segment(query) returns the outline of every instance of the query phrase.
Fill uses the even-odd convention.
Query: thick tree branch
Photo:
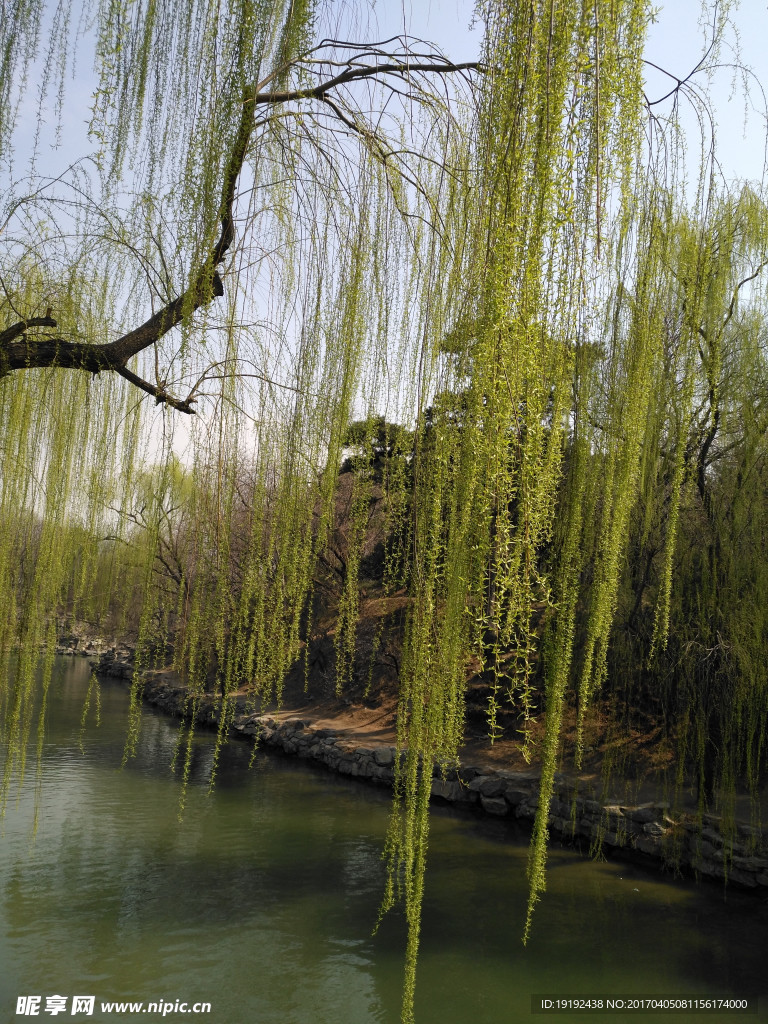
[[[405,61],[396,63],[384,63],[350,68],[328,80],[311,88],[253,93],[253,101],[257,104],[277,104],[311,98],[320,99],[329,91],[344,85],[370,77],[392,75],[407,78],[413,74],[426,73],[446,74],[469,70],[483,70],[483,66],[478,62],[468,62],[459,64],[430,62],[424,63],[411,63]]]
[[[41,317],[31,318],[12,325],[0,333],[0,346],[8,344],[24,334],[27,329],[33,327],[57,327],[56,321],[50,316]]]
[[[194,414],[195,410],[191,407],[196,400],[192,395],[183,400],[173,397],[161,385],[153,385],[139,377],[131,371],[124,367],[120,367],[115,371],[138,388],[155,397],[157,404],[165,404],[179,411],[189,414]]]

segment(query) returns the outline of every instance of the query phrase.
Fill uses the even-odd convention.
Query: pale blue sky
[[[712,105],[717,123],[719,155],[725,176],[729,178],[759,180],[763,178],[766,152],[766,131],[765,100],[754,78],[749,77],[752,99],[745,104],[741,79],[729,65],[737,59],[736,46],[740,51],[741,62],[752,69],[756,77],[768,92],[768,0],[742,0],[731,12],[735,30],[728,33],[720,54],[721,68],[711,81]],[[660,10],[657,23],[651,27],[647,50],[648,59],[681,77],[685,77],[701,58],[704,46],[704,34],[700,24],[701,6],[699,0],[669,0]],[[663,95],[673,83],[648,69],[648,90],[656,96]]]
[[[761,179],[765,162],[766,128],[764,101],[754,81],[750,84],[755,96],[747,108],[748,117],[745,124],[745,104],[740,79],[734,80],[734,70],[724,67],[711,81],[712,96],[720,142],[720,157],[726,178]],[[406,25],[413,34],[434,40],[456,61],[476,58],[480,45],[480,32],[469,30],[474,4],[468,0],[382,0],[376,6],[376,15],[382,28],[390,34]],[[700,0],[657,0],[657,22],[651,26],[646,54],[648,59],[681,78],[686,77],[699,61],[706,45]],[[725,64],[735,61],[734,45],[740,46],[742,61],[753,70],[768,92],[768,0],[742,0],[733,6],[731,16],[736,32],[729,31],[719,59]],[[674,83],[649,67],[646,72],[650,100],[663,96]],[[697,80],[704,86],[703,76]]]
[[[412,34],[435,42],[457,62],[477,58],[481,39],[479,30],[469,30],[475,4],[469,0],[380,0],[374,6],[360,0],[331,4],[342,23],[357,25],[351,32],[359,38],[387,37],[406,30]],[[711,82],[713,106],[718,124],[722,168],[727,178],[762,178],[766,144],[766,122],[763,97],[753,81],[754,96],[746,111],[740,83],[731,69],[723,68]],[[648,58],[683,79],[697,63],[705,46],[700,0],[670,0],[659,7],[658,19],[651,29],[647,51]],[[54,153],[49,146],[54,138],[51,124],[44,133],[38,168],[42,173],[57,174],[73,160],[84,155],[88,149],[85,131],[94,79],[88,76],[68,81],[59,151]],[[742,0],[732,11],[742,57],[768,89],[768,0]],[[16,142],[19,157],[31,143],[37,105],[33,89],[24,106]],[[648,69],[648,91],[652,99],[668,91],[672,81]],[[721,53],[723,63],[734,61],[733,45],[737,39],[732,32]],[[16,161],[15,175],[23,172],[24,159]],[[79,72],[85,71],[86,60],[80,60]]]

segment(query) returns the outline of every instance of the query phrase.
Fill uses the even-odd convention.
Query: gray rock
[[[740,885],[751,888],[757,887],[758,883],[755,874],[738,868],[732,868],[728,875],[729,881],[734,882]]]
[[[753,839],[762,838],[763,834],[761,829],[751,825],[743,823],[739,823],[737,826],[737,831],[740,836],[747,839]]]
[[[507,787],[505,780],[500,778],[491,776],[480,780],[480,784],[478,790],[482,797],[495,798],[503,795]]]
[[[658,813],[651,804],[647,804],[634,807],[622,807],[623,814],[631,820],[640,824],[644,824],[649,823],[657,819]]]
[[[550,801],[549,810],[550,815],[565,818],[570,817],[570,804],[565,803],[553,796]]]
[[[660,844],[656,842],[650,837],[639,837],[635,843],[635,848],[641,852],[653,856],[658,855],[660,847]]]
[[[658,839],[663,838],[666,834],[666,830],[656,821],[647,823],[642,826],[643,833]]]
[[[622,847],[625,843],[625,837],[616,832],[610,831],[603,833],[601,840],[604,845],[615,847]]]
[[[719,850],[706,840],[697,841],[694,839],[689,845],[695,858],[710,861],[717,859],[722,860],[722,850]]]
[[[719,831],[710,827],[706,828],[702,828],[700,833],[701,837],[714,845],[721,847],[724,845],[724,841],[723,837]]]
[[[469,790],[479,794],[482,784],[490,780],[494,780],[494,776],[484,775],[477,775],[473,777],[469,783]]]
[[[504,816],[508,814],[509,810],[509,806],[503,798],[493,797],[489,797],[481,795],[480,800],[483,809],[486,813],[498,816]]]
[[[236,730],[246,735],[254,735],[259,732],[259,728],[255,723],[249,722],[242,723],[237,723],[234,727]]]
[[[549,822],[549,827],[554,831],[561,835],[570,837],[575,834],[574,822],[572,820],[561,817],[552,817]]]
[[[464,788],[460,782],[456,780],[433,779],[431,786],[431,795],[445,800],[451,802],[457,802],[465,798],[464,793]]]
[[[768,869],[768,860],[756,857],[733,856],[732,863],[734,867],[755,873]]]
[[[695,858],[690,862],[693,869],[699,873],[709,877],[718,877],[722,878],[724,875],[724,870],[722,864],[716,864],[703,858]]]

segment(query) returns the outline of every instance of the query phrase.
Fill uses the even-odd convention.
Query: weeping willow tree
[[[169,649],[187,684],[190,724],[212,677],[221,701],[221,742],[243,686],[255,706],[280,695],[283,678],[305,649],[316,567],[336,524],[340,466],[357,443],[336,635],[340,686],[351,673],[359,611],[359,574],[372,495],[385,506],[385,584],[409,595],[400,694],[395,802],[386,847],[389,869],[384,912],[402,896],[409,925],[403,1020],[412,1019],[433,772],[455,766],[464,728],[467,666],[478,663],[492,680],[488,717],[492,737],[505,701],[531,716],[537,704],[535,672],[545,681],[540,800],[529,861],[530,915],[545,884],[547,818],[568,696],[575,692],[581,727],[607,678],[612,626],[623,604],[623,562],[641,519],[640,542],[666,508],[648,656],[668,657],[670,633],[708,652],[691,670],[690,710],[708,686],[703,718],[687,717],[688,747],[712,764],[704,735],[718,723],[732,755],[715,758],[718,783],[731,782],[739,759],[760,763],[763,723],[757,661],[762,625],[734,611],[727,643],[718,621],[722,598],[758,585],[746,558],[733,559],[722,527],[758,532],[744,480],[762,481],[764,417],[739,398],[739,385],[764,364],[757,310],[737,312],[765,264],[766,218],[757,194],[718,200],[703,183],[691,215],[653,135],[660,121],[643,92],[642,57],[649,10],[644,0],[488,0],[476,9],[486,31],[481,63],[455,64],[430,47],[402,38],[371,45],[321,37],[327,12],[313,3],[131,4],[105,0],[83,10],[60,3],[43,39],[40,7],[20,3],[4,30],[0,76],[0,155],[13,174],[13,130],[39,56],[44,89],[65,77],[82,32],[95,49],[97,79],[89,128],[94,153],[55,180],[20,179],[4,199],[0,344],[0,594],[0,652],[17,662],[12,685],[3,672],[4,796],[23,763],[34,723],[42,743],[45,693],[61,615],[99,612],[99,601],[122,587],[139,606],[139,644],[128,755],[138,736],[142,672]],[[693,555],[688,589],[674,589],[680,539],[697,514],[707,523],[707,553]],[[181,737],[176,761],[186,779],[192,752],[192,724]],[[719,504],[726,483],[739,499]],[[671,324],[681,339],[670,356]],[[707,606],[706,636],[696,615]]]
[[[758,794],[765,767],[765,681],[761,652],[765,635],[763,584],[765,417],[764,324],[767,204],[753,188],[744,186],[730,194],[712,189],[698,217],[681,208],[666,194],[660,202],[657,233],[662,262],[655,277],[660,355],[654,366],[635,518],[629,529],[635,578],[625,581],[616,656],[626,658],[634,643],[645,651],[629,653],[629,662],[643,667],[634,682],[631,704],[641,708],[653,699],[678,731],[678,785],[692,767],[701,811],[717,809],[732,823],[737,786],[742,782],[758,811]]]

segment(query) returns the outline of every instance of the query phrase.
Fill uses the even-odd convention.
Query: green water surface
[[[60,659],[49,696],[40,786],[35,785],[35,752],[23,787],[11,794],[0,837],[0,1022],[20,1022],[33,1017],[16,1014],[18,996],[40,995],[39,1020],[116,1021],[196,1020],[212,1024],[396,1024],[399,1018],[405,928],[401,914],[388,917],[373,936],[384,880],[381,852],[389,808],[389,791],[335,776],[321,768],[262,751],[249,770],[250,745],[233,741],[223,753],[214,791],[208,792],[214,737],[198,736],[184,818],[178,821],[180,782],[169,769],[179,726],[147,710],[136,758],[120,771],[127,721],[127,690],[117,682],[101,684],[101,724],[79,727],[90,670],[84,660]],[[679,881],[620,862],[592,862],[560,848],[551,850],[548,891],[539,906],[529,946],[520,944],[526,897],[526,839],[505,822],[490,822],[436,808],[432,818],[416,1008],[418,1024],[503,1024],[521,1021],[752,1021],[766,1019],[756,1015],[531,1014],[532,994],[744,996],[768,992],[768,895],[735,893]],[[100,1001],[211,1002],[207,1015],[101,1012]],[[75,994],[97,997],[93,1015],[69,1013]],[[67,996],[66,1013],[45,1013],[45,996]],[[39,828],[32,839],[36,798]]]

